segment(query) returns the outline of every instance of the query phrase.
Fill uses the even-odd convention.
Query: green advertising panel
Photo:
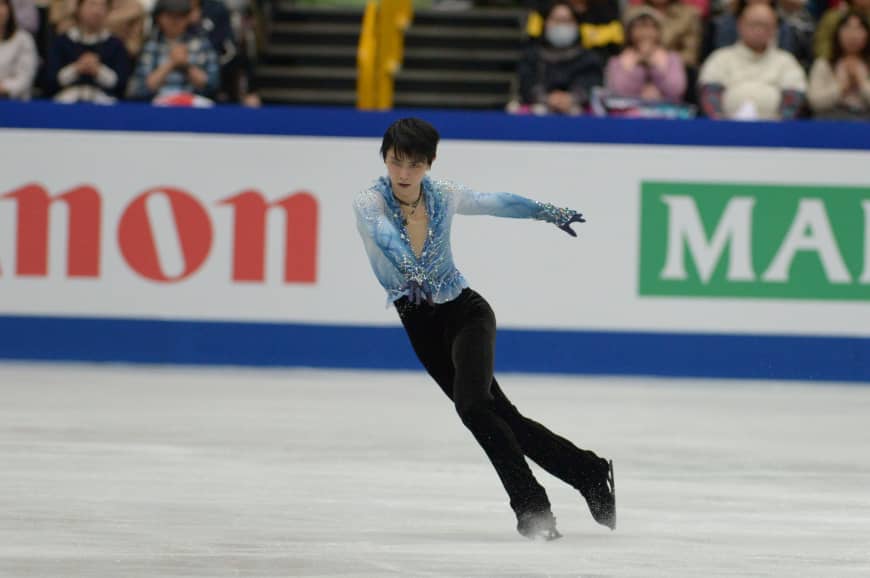
[[[856,300],[870,300],[870,188],[831,186],[781,186],[746,184],[643,182],[641,186],[641,214],[639,291],[641,295]]]

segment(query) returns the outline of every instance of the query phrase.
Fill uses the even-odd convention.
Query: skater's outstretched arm
[[[475,215],[487,215],[511,218],[527,218],[545,221],[554,224],[567,233],[576,237],[576,233],[569,227],[573,223],[586,222],[581,213],[571,209],[557,207],[549,203],[542,203],[516,194],[503,192],[495,193],[486,193],[474,191],[464,186],[449,182],[449,188],[453,191],[456,212],[460,214]]]

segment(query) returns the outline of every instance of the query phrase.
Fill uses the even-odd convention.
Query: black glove
[[[558,227],[560,229],[564,231],[573,237],[577,237],[577,233],[569,226],[573,223],[585,223],[586,221],[581,213],[575,213],[568,221]]]

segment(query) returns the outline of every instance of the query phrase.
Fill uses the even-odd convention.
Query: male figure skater
[[[560,537],[546,492],[533,475],[523,456],[527,456],[546,470],[580,491],[597,522],[615,529],[615,501],[612,462],[580,448],[532,420],[522,416],[503,393],[493,375],[496,324],[493,311],[483,297],[471,289],[453,262],[449,238],[453,214],[481,214],[548,221],[576,238],[570,224],[585,222],[580,213],[507,193],[481,194],[449,181],[432,179],[426,175],[435,158],[439,135],[433,125],[412,117],[394,122],[385,133],[380,151],[389,172],[355,197],[354,204],[358,227],[375,274],[394,304],[413,347],[424,367],[454,404],[461,419],[488,456],[508,494],[520,534],[531,539],[553,540]]]

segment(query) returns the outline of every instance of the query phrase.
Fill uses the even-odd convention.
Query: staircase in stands
[[[395,107],[502,109],[510,97],[522,43],[523,11],[506,8],[483,8],[458,12],[426,10],[415,11],[413,24],[406,33],[404,65],[397,75],[395,89]],[[276,2],[268,32],[267,43],[256,70],[260,94],[264,102],[277,104],[356,105],[356,53],[362,16],[362,10],[350,8],[310,7]]]

